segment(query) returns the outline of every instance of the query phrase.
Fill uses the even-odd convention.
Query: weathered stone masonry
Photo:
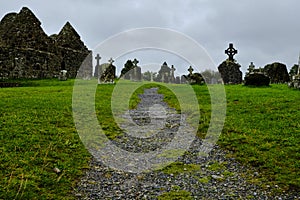
[[[55,77],[64,69],[68,71],[68,77],[75,77],[83,61],[86,63],[85,67],[87,71],[84,75],[91,77],[92,75],[92,57],[85,58],[91,53],[81,40],[79,35],[69,22],[67,22],[59,33],[60,34],[48,36],[41,27],[41,23],[32,12],[32,11],[25,7],[18,13],[10,13],[4,16],[0,23],[0,79],[13,78],[50,78]]]

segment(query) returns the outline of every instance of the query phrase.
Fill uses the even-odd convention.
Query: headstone
[[[170,82],[173,83],[175,83],[175,79],[174,72],[176,70],[173,64],[171,67],[171,73],[170,77],[171,75],[170,79],[171,78]]]
[[[246,76],[245,77],[245,85],[248,86],[269,86],[270,80],[270,78],[262,73],[251,73]]]
[[[191,65],[188,70],[189,71],[189,75],[192,75],[194,70]]]
[[[110,65],[112,65],[114,61],[113,58],[110,58],[108,61]]]
[[[220,72],[224,84],[241,84],[242,82],[242,73],[240,70],[241,65],[237,63],[236,62],[233,57],[234,57],[235,54],[237,54],[237,50],[233,48],[233,44],[231,42],[229,45],[229,48],[225,50],[225,52],[228,56],[228,59],[226,60],[218,66],[219,74]]]
[[[95,56],[96,61],[95,72],[94,73],[94,77],[98,77],[98,71],[100,67],[100,60],[101,58],[99,54],[97,54],[96,58]]]
[[[100,66],[98,69],[98,84],[105,84],[110,83],[108,84],[113,84],[116,77],[115,72],[116,74],[116,68],[113,64],[114,60],[111,58],[107,61],[110,63],[105,63],[101,65]]]
[[[217,71],[207,69],[207,70],[202,71],[201,74],[205,80],[205,83],[208,84],[215,84],[222,83],[221,77],[219,72],[215,72]],[[220,79],[220,83],[219,81]]]
[[[253,73],[254,72],[255,66],[253,62],[251,62],[248,68],[248,73]]]
[[[136,58],[133,60],[134,67],[135,66],[136,67],[139,62]]]
[[[187,75],[183,75],[185,78],[187,83],[192,84],[203,84],[205,83],[204,79],[200,73],[193,73],[194,70],[191,65],[188,69],[189,74]]]
[[[243,83],[247,86],[269,86],[270,82],[270,78],[260,69],[255,69],[255,65],[251,62],[248,68],[248,72],[246,74],[245,79],[245,83]]]
[[[227,60],[225,61],[219,65],[218,69],[220,74],[221,74],[222,79],[224,84],[241,84],[242,82],[242,71],[241,73],[240,68],[241,66],[237,63]]]
[[[60,81],[66,81],[67,79],[67,70],[61,70],[61,71],[58,78]]]
[[[131,76],[131,80],[134,81],[141,81],[142,79],[141,68],[138,66],[136,65],[140,62],[135,58],[133,61],[134,67],[132,71],[130,72],[132,73]]]
[[[185,79],[185,75],[182,75],[181,78],[180,83],[182,84],[186,84],[187,82],[186,77]]]
[[[131,60],[127,60],[127,61],[124,65],[123,70],[122,68],[120,78],[128,80],[131,80],[132,78],[132,74],[131,76],[132,71],[130,70],[133,70],[134,66],[133,62]]]
[[[176,84],[180,84],[180,77],[178,76],[176,76],[175,81]]]
[[[298,68],[296,74],[297,75],[293,75],[292,78],[291,82],[288,83],[289,87],[294,87],[292,88],[300,89],[300,53],[299,55],[298,64]]]

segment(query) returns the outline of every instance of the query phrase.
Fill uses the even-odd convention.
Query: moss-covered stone
[[[220,73],[223,80],[224,84],[241,84],[242,82],[242,73],[240,70],[241,65],[237,63],[234,61],[226,60],[219,65],[218,69]]]
[[[29,8],[23,7],[19,13],[10,13],[4,16],[0,23],[0,79],[39,78],[52,78],[58,76],[61,70],[68,70],[68,77],[75,77],[83,61],[85,65],[84,73],[80,73],[86,76],[92,76],[92,57],[87,55],[91,53],[81,40],[78,34],[68,21],[58,35],[48,36],[43,30],[39,20]]]

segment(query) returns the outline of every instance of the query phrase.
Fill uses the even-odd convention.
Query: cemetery
[[[49,36],[43,31],[40,21],[29,8],[24,7],[17,13],[8,13],[0,22],[0,139],[1,143],[0,150],[0,199],[220,199],[299,199],[300,183],[300,141],[299,137],[300,60],[288,71],[286,64],[275,62],[258,68],[251,62],[244,77],[239,63],[234,56],[243,52],[231,42],[225,52],[221,50],[222,55],[229,56],[217,66],[218,71],[197,71],[197,66],[180,66],[176,63],[163,62],[158,71],[143,71],[142,61],[137,57],[130,58],[121,66],[117,66],[113,57],[107,60],[102,59],[101,52],[94,52],[86,47],[80,36],[69,22],[64,25],[59,33]],[[195,139],[188,149],[174,162],[163,168],[139,173],[134,173],[113,169],[99,161],[84,145],[76,130],[72,108],[73,90],[77,80],[84,85],[96,83],[95,104],[95,115],[107,138],[114,144],[132,153],[150,152],[170,142],[176,133],[185,134],[179,127],[188,128],[188,121],[182,120],[179,100],[170,88],[175,88],[182,91],[191,86],[196,96],[199,107],[200,116]],[[207,155],[200,150],[212,119],[211,108],[211,99],[208,87],[216,89],[224,86],[226,93],[226,120],[218,142]],[[123,115],[121,127],[117,125],[111,109],[113,92],[120,80],[126,87],[136,86],[137,88],[131,95],[127,114]],[[144,134],[145,138],[134,137],[123,130],[131,130],[132,134]],[[152,137],[145,137],[155,128],[161,131]],[[176,156],[175,151],[159,158]],[[185,74],[177,74],[180,68],[185,68]],[[125,89],[120,96],[130,92]],[[125,122],[130,119],[134,125]],[[117,74],[118,68],[121,73]]]

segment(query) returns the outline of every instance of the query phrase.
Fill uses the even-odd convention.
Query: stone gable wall
[[[0,23],[0,79],[23,78],[29,79],[36,78],[50,78],[57,77],[62,69],[68,70],[68,78],[74,78],[82,63],[91,52],[84,44],[81,40],[79,35],[69,22],[67,22],[58,35],[48,37],[41,27],[41,23],[28,8],[22,8],[19,13],[10,13],[3,17]],[[85,74],[92,74],[92,60],[90,62],[86,61],[89,65],[85,65],[86,70],[91,72]],[[88,58],[92,59],[91,56]]]

